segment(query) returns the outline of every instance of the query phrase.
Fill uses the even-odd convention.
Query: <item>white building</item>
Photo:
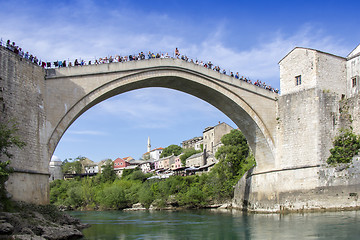
[[[51,181],[59,179],[63,179],[63,175],[61,167],[62,165],[62,161],[57,157],[53,156],[49,164],[49,170],[50,176],[49,181]]]
[[[94,165],[90,165],[84,166],[84,169],[85,173],[98,173],[99,171],[99,166],[96,164],[92,164]]]
[[[154,159],[156,160],[160,159],[160,156],[163,150],[163,148],[157,148],[155,149],[154,149],[149,152],[150,156],[150,159]]]

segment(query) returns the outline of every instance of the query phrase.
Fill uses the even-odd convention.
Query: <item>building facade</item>
[[[206,155],[202,152],[193,155],[186,159],[186,167],[198,167],[202,166],[206,164]]]
[[[154,159],[156,160],[160,159],[160,156],[163,150],[163,148],[159,147],[161,148],[156,148],[150,151],[150,159]]]
[[[176,159],[175,160],[173,164],[172,163],[172,168],[170,169],[174,170],[180,168],[184,167],[183,166],[183,165],[179,156],[178,156],[174,158]]]
[[[227,124],[223,122],[224,123],[219,123],[219,124],[212,127],[207,127],[203,132],[203,147],[206,152],[210,154],[215,154],[216,151],[219,146],[221,146],[221,137],[226,134],[230,132],[233,128]]]
[[[201,144],[203,144],[203,137],[201,136],[199,137],[195,137],[191,139],[183,141],[182,144],[182,148],[186,149],[193,148],[196,150],[201,150]]]
[[[113,161],[113,165],[114,169],[120,168],[124,168],[131,165],[130,164],[130,163],[121,158],[118,158]]]

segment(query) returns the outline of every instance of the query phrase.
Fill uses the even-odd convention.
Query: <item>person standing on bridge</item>
[[[180,54],[178,49],[176,46],[175,53],[175,57],[178,58],[179,58]]]

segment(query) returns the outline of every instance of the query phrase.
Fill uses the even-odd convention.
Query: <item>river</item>
[[[280,214],[246,214],[239,211],[221,210],[186,210],[182,211],[139,211],[135,212],[115,211],[69,212],[73,216],[79,218],[85,223],[91,223],[91,227],[82,231],[87,239],[105,240],[124,239],[144,239],[148,240],[163,239],[177,239],[181,240],[192,239],[360,239],[360,212],[355,211],[335,212],[309,213],[300,214],[296,213],[282,215]]]

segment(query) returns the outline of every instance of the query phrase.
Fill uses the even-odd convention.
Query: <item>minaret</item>
[[[147,151],[148,152],[152,151],[151,150],[151,148],[150,137],[148,137]]]

